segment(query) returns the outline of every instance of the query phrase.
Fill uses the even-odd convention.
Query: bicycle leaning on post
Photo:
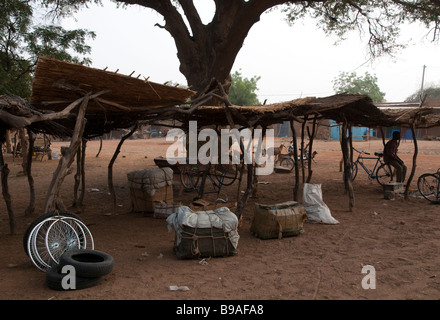
[[[375,152],[373,157],[369,153],[364,151],[360,151],[353,148],[358,154],[357,159],[353,162],[352,167],[352,181],[354,181],[357,175],[359,166],[364,169],[367,174],[369,179],[376,179],[380,185],[384,185],[384,184],[392,181],[393,177],[392,171],[389,165],[385,164],[382,159],[384,153]],[[376,160],[375,166],[371,170],[365,165],[364,160]]]
[[[294,161],[294,148],[293,143],[292,141],[288,149],[289,153],[289,155],[283,157],[280,162],[280,166],[290,170],[291,172],[294,168],[296,163],[301,163],[301,155],[298,155],[297,160],[298,161]],[[306,169],[308,167],[308,163],[310,156],[308,148],[305,148],[304,152],[303,153],[303,159],[302,163]],[[311,156],[311,158],[314,162],[314,157],[316,156],[317,152],[318,151],[314,151]],[[301,147],[300,150],[301,152]]]
[[[238,177],[238,164],[216,164],[212,166],[211,163],[205,164],[197,164],[188,164],[180,166],[180,179],[182,184],[187,191],[195,190],[199,193],[195,199],[200,199],[203,195],[203,193],[216,193],[219,201],[227,202],[227,199],[220,199],[220,193],[222,186],[229,186],[233,184]],[[212,184],[214,191],[206,192],[203,185],[199,185],[199,181],[204,175]]]
[[[432,203],[440,203],[440,168],[434,173],[426,173],[421,175],[418,179],[417,185],[420,193],[424,198]]]

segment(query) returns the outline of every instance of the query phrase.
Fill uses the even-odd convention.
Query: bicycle
[[[219,196],[222,186],[229,186],[233,184],[237,178],[238,174],[238,164],[215,164],[213,168],[210,163],[206,165],[200,164],[189,164],[180,166],[180,179],[182,184],[186,191],[198,190],[198,195],[195,199],[200,199],[204,193],[215,193]],[[208,192],[204,192],[204,187],[202,184],[198,186],[201,177],[205,176],[212,184],[214,188],[214,191]],[[227,201],[219,198],[216,200],[221,200],[226,203]]]
[[[353,162],[352,167],[352,181],[354,181],[357,175],[358,171],[359,164],[364,170],[367,174],[369,179],[376,179],[379,184],[382,185],[391,181],[393,177],[392,171],[389,165],[384,163],[382,159],[383,153],[374,152],[375,157],[371,156],[369,157],[370,153],[363,151],[359,151],[355,149],[354,150],[359,153],[357,159]],[[364,160],[377,160],[372,170],[368,169],[364,163]]]
[[[432,203],[440,203],[440,168],[434,173],[426,173],[421,175],[418,179],[417,185],[420,193],[424,198]]]
[[[289,155],[282,158],[280,162],[280,166],[284,168],[289,169],[291,172],[294,168],[296,163],[299,163],[301,160],[301,155],[297,155],[297,160],[295,163],[294,159],[294,148],[293,143],[292,141],[290,145],[288,148]],[[308,166],[308,162],[310,157],[309,154],[310,154],[308,149],[306,149],[303,153],[303,162],[302,162],[305,168],[309,167]],[[316,156],[317,152],[318,151],[314,151],[311,156],[311,158],[314,162],[314,157]],[[301,147],[299,150],[301,151]]]

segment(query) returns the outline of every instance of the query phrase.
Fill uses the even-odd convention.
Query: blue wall
[[[363,137],[367,135],[367,127],[352,127],[352,134],[353,140],[363,140]],[[333,126],[335,127],[331,127],[330,137],[334,140],[339,140],[339,126]],[[370,130],[370,136],[375,136],[375,130]],[[332,119],[330,125],[336,125],[336,122]]]

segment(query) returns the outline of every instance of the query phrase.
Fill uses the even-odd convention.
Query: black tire
[[[357,175],[358,171],[358,167],[356,162],[353,162],[352,165],[352,181],[354,181]]]
[[[63,266],[66,265],[70,265],[74,267],[76,272],[76,275],[80,277],[89,277],[91,278],[100,277],[110,273],[113,269],[114,261],[113,257],[107,253],[95,250],[83,249],[73,249],[65,252],[60,258],[59,265]]]
[[[379,184],[382,185],[391,181],[392,179],[392,170],[391,170],[389,165],[385,164],[383,164],[377,169],[376,174],[376,179]]]
[[[46,271],[46,282],[47,286],[51,289],[60,291],[73,290],[78,290],[88,288],[96,285],[101,281],[101,277],[90,278],[88,277],[81,277],[76,274],[75,281],[75,288],[67,289],[63,288],[62,282],[64,277],[67,276],[67,273],[62,273],[63,265],[58,264]]]
[[[184,165],[179,168],[180,170],[180,178],[181,182],[185,189],[185,190],[190,191],[196,189],[199,181],[200,173],[197,166],[193,165]]]
[[[284,168],[289,169],[291,172],[294,168],[294,166],[295,164],[292,158],[288,157],[284,157],[280,162],[280,166]]]
[[[435,175],[430,173],[426,173],[421,175],[418,179],[417,183],[418,189],[421,195],[427,200],[431,202],[435,203],[439,201],[440,190],[439,189],[439,184],[437,175]]]
[[[219,183],[224,186],[229,186],[233,184],[237,178],[238,172],[238,165],[236,164],[216,164],[214,168],[215,176],[218,182]]]
[[[58,215],[74,218],[78,219],[78,220],[82,221],[82,218],[75,214],[71,212],[65,211],[51,211],[40,216],[33,221],[28,227],[25,232],[23,236],[23,247],[26,254],[27,255],[29,255],[27,246],[28,242],[29,236],[34,228],[41,222],[48,218]]]

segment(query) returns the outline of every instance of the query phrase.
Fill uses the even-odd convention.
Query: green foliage
[[[38,56],[49,56],[61,60],[89,65],[91,61],[87,58],[80,58],[74,54],[86,55],[92,50],[86,43],[87,38],[95,38],[95,33],[83,29],[72,30],[66,30],[59,26],[51,24],[42,24],[43,20],[35,18],[38,9],[34,8],[36,1],[14,0],[1,0],[0,5],[0,47],[0,94],[17,95],[25,98],[30,96],[32,77]],[[44,7],[49,10],[48,4]]]
[[[440,87],[436,87],[433,86],[426,88],[423,91],[423,96],[425,96],[425,95],[430,98],[440,98]],[[405,102],[420,102],[421,100],[421,98],[420,91],[417,91],[405,99]]]
[[[342,1],[336,0],[330,0],[326,1],[291,1],[284,10],[287,14],[287,20],[292,23],[306,16],[310,16],[317,21],[317,26],[322,29],[328,34],[334,34],[342,41],[349,31],[358,30],[361,35],[367,35],[368,39],[368,46],[371,56],[374,57],[386,54],[392,54],[404,46],[397,42],[400,31],[400,26],[404,23],[410,23],[419,22],[425,25],[431,31],[433,40],[438,40],[440,35],[440,4],[438,1],[426,0],[415,1],[411,0],[346,0]]]
[[[231,103],[235,105],[242,106],[260,105],[260,103],[255,92],[258,90],[257,83],[260,79],[260,76],[255,76],[249,79],[247,78],[243,78],[241,72],[236,71],[231,75],[232,83],[229,92],[229,98]]]
[[[338,94],[342,93],[361,94],[368,95],[374,102],[378,103],[383,101],[385,94],[380,89],[377,83],[377,77],[370,75],[367,71],[363,77],[360,76],[358,77],[355,72],[348,73],[344,72],[341,72],[338,77],[333,80],[333,87],[334,91]]]

